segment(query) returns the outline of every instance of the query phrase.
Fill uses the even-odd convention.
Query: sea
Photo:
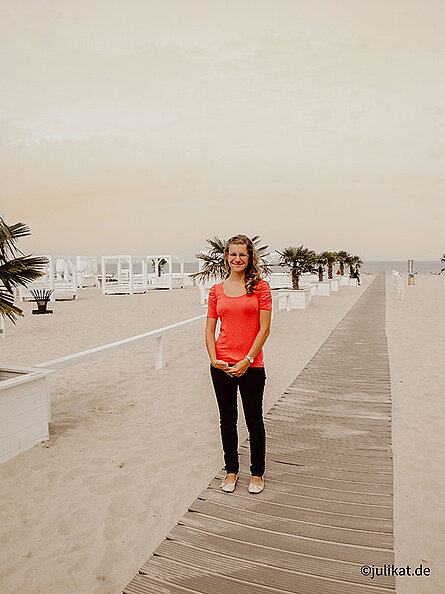
[[[402,261],[364,261],[364,263],[360,270],[361,274],[373,274],[382,271],[389,271],[396,270],[402,273],[408,273],[408,263],[407,259]],[[414,272],[420,274],[438,274],[445,265],[445,264],[437,260],[436,261],[424,260],[414,260]],[[185,262],[185,273],[198,272],[198,262],[196,259],[195,262]],[[285,269],[273,266],[273,272],[283,272]],[[334,272],[338,268],[334,265]]]
[[[365,261],[360,270],[361,274],[373,274],[382,271],[389,271],[396,270],[402,273],[408,273],[408,260],[401,261]],[[414,260],[414,272],[421,274],[438,274],[445,265],[438,260],[434,261],[426,260]],[[198,272],[198,260],[196,259],[193,261],[186,261],[184,264],[185,273],[191,273]],[[112,261],[107,264],[107,273],[115,273],[117,270],[117,265]],[[180,272],[180,266],[178,262],[173,261],[173,272]],[[282,272],[286,270],[280,267],[275,266],[271,269],[275,272]],[[140,263],[135,263],[134,268],[136,273],[140,271]],[[338,267],[334,265],[334,273]],[[152,272],[151,266],[148,271]],[[100,270],[100,259],[99,261],[99,272]],[[166,272],[167,266],[164,270]]]
[[[402,261],[364,261],[364,263],[360,270],[362,274],[365,273],[373,274],[382,271],[389,271],[396,270],[401,273],[408,273],[408,263],[407,259]],[[414,273],[423,274],[440,274],[441,269],[445,267],[445,264],[437,260],[433,261],[427,260],[414,260],[413,264],[413,269]]]

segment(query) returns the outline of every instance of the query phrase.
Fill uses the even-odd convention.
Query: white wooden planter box
[[[317,296],[318,294],[318,283],[316,282],[312,282],[309,287],[310,289],[310,293],[311,297]]]
[[[318,295],[321,296],[329,296],[331,291],[331,288],[330,281],[324,281],[318,283]]]
[[[349,276],[338,276],[338,278],[340,286],[349,286]]]
[[[289,293],[290,305],[291,309],[305,309],[308,307],[310,300],[310,288],[308,287],[303,289],[293,290],[279,291],[279,309],[285,309],[286,305],[285,295]]]
[[[329,279],[330,284],[331,292],[335,292],[339,290],[339,281],[336,279]]]
[[[266,279],[269,284],[271,289],[280,289],[278,288],[287,289],[291,289],[292,285],[292,281],[290,273],[271,273],[271,275]]]
[[[349,286],[357,286],[358,284],[357,279],[355,278],[349,278]]]
[[[319,280],[318,273],[314,274],[309,274],[305,273],[300,276],[300,282],[302,281],[306,283],[311,282],[319,282]]]
[[[20,453],[49,438],[50,404],[50,395],[47,377],[53,370],[42,370],[35,368],[11,367],[2,367],[0,371],[0,463],[5,462]]]
[[[305,280],[301,281],[301,278],[300,281],[299,285],[301,289],[308,288],[309,288],[310,292],[310,299],[313,297],[318,295],[318,282],[312,281],[309,282]]]

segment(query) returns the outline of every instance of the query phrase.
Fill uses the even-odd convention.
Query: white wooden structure
[[[75,257],[67,256],[56,256],[51,255],[46,256],[48,263],[45,268],[45,273],[27,286],[19,288],[19,301],[31,301],[34,299],[30,291],[37,289],[52,289],[51,301],[60,300],[74,300],[77,296],[77,262]]]
[[[77,288],[90,287],[94,287],[98,286],[98,273],[97,256],[76,256],[77,270]]]
[[[18,290],[19,302],[35,300],[30,292],[31,289],[41,289],[52,290],[51,301],[55,300],[54,284],[55,280],[54,264],[54,260],[52,256],[44,256],[48,260],[47,264],[44,268],[44,274],[37,279],[27,285],[27,287],[20,286]]]
[[[54,282],[55,300],[64,300],[75,299],[77,296],[77,260],[75,257],[67,256],[63,256],[59,257],[55,257],[55,280]]]
[[[164,289],[183,288],[185,284],[184,263],[184,258],[170,255],[155,254],[157,255],[147,255],[147,266],[149,262],[154,264],[154,273],[148,273],[149,284],[149,288],[160,289]],[[160,262],[162,259],[166,260],[168,268],[166,273],[160,272]],[[180,273],[173,273],[173,261],[180,263]]]
[[[338,281],[340,286],[349,286],[349,276],[343,275],[338,275],[337,278]]]
[[[5,462],[20,453],[49,438],[50,404],[50,395],[47,377],[52,371],[35,368],[19,367],[2,367],[0,371],[0,463]]]
[[[337,292],[339,289],[339,283],[338,279],[326,279],[330,282],[331,292]]]
[[[279,291],[279,309],[287,309],[287,304],[286,300],[289,299],[290,307],[292,309],[306,309],[309,305],[311,297],[310,292],[310,287],[306,287],[298,290],[293,290]]]
[[[318,272],[317,274],[309,273],[303,273],[300,277],[300,281],[309,282],[320,282],[319,279]]]
[[[321,296],[330,296],[331,290],[331,285],[329,280],[327,281],[319,282],[318,285],[318,295]]]
[[[404,300],[404,279],[403,277],[398,271],[392,270],[393,280],[397,288],[398,296],[401,300]]]
[[[292,281],[290,272],[282,272],[278,273],[271,273],[266,279],[269,283],[271,289],[292,289]]]
[[[101,268],[102,274],[101,278],[102,292],[104,295],[111,294],[135,294],[146,293],[148,284],[147,275],[147,259],[142,257],[137,258],[130,255],[116,255],[114,256],[102,256],[101,261]],[[107,264],[115,263],[118,269],[114,277],[107,273]],[[135,264],[140,265],[141,269],[141,273],[135,272]]]

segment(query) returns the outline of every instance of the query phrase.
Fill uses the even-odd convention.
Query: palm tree
[[[286,266],[290,267],[292,282],[292,289],[299,289],[299,279],[301,275],[306,272],[315,272],[315,253],[302,245],[298,247],[291,246],[286,248],[281,252],[277,251],[281,256],[279,264],[281,266]]]
[[[323,282],[324,268],[328,263],[326,253],[327,255],[327,252],[323,252],[315,255],[314,263],[316,268],[318,272],[319,282]]]
[[[228,275],[224,261],[224,253],[226,245],[226,241],[216,236],[212,239],[206,240],[210,247],[206,252],[199,252],[196,256],[202,263],[202,268],[199,272],[191,274],[190,277],[197,279],[198,283],[213,279],[216,280],[222,278],[226,278]],[[259,257],[259,262],[262,273],[266,276],[269,272],[271,267],[266,259],[268,255],[268,246],[260,246],[260,237],[256,235],[250,239],[254,245]]]
[[[340,251],[336,252],[337,256],[337,260],[339,264],[340,268],[340,273],[343,277],[344,273],[344,268],[345,264],[347,264],[350,257],[351,257],[349,253],[345,251]]]
[[[354,278],[354,256],[353,256],[350,254],[347,255],[349,256],[345,258],[345,264],[349,266],[349,274],[350,278]]]
[[[158,270],[157,274],[159,278],[160,277],[163,269],[167,263],[167,260],[164,258],[162,258],[158,260]],[[154,271],[156,272],[156,264],[155,259],[151,259],[151,263]]]
[[[326,261],[328,268],[328,279],[332,279],[333,277],[333,264],[338,261],[337,260],[337,253],[333,252],[326,251],[321,254],[326,260]]]
[[[25,255],[17,246],[17,242],[19,238],[30,235],[30,231],[29,227],[22,223],[17,223],[8,226],[0,216],[0,315],[4,318],[9,318],[14,324],[18,317],[23,315],[23,311],[14,304],[14,289],[20,286],[26,286],[32,281],[44,274],[44,269],[48,262],[47,258],[41,257],[33,257],[30,255]]]
[[[359,268],[363,265],[363,261],[361,260],[360,256],[356,255],[351,257],[351,265],[355,272],[359,272]]]

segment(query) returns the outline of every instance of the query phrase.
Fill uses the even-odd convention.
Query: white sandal
[[[252,494],[256,494],[261,493],[264,489],[264,477],[262,480],[262,485],[258,485],[252,482],[252,480],[251,480],[248,488],[248,492]]]
[[[222,491],[227,492],[233,492],[235,489],[239,474],[236,474],[235,481],[232,483],[225,483],[227,476],[227,474],[225,478],[221,483],[220,488],[221,486]]]

